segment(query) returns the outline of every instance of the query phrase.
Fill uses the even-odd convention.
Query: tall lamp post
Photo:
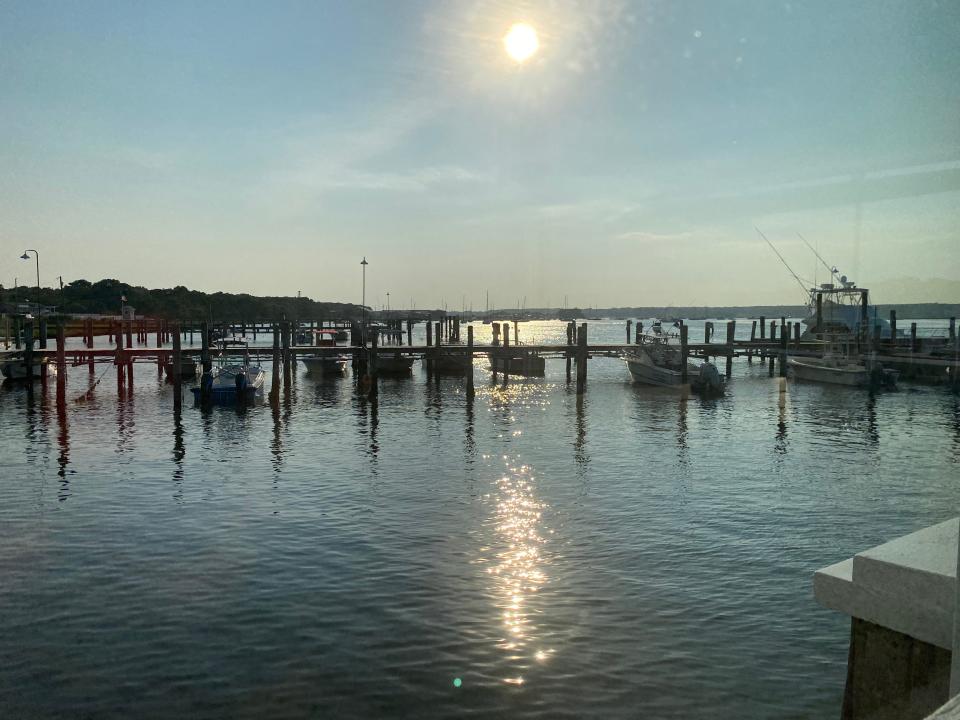
[[[366,260],[364,256],[361,262],[362,270],[362,320],[361,337],[362,345],[366,348],[366,317],[365,294],[365,274],[366,266],[369,264]]]
[[[39,255],[38,251],[31,249],[27,249],[20,257],[25,260],[29,260],[29,254],[30,252],[34,253],[36,260],[37,286],[37,316],[39,319],[40,313],[40,286],[39,263]]]
[[[387,305],[386,309],[389,314],[390,310],[390,294],[388,291],[386,294],[387,301]]]

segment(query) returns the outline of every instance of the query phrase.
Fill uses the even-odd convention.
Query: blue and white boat
[[[205,373],[201,378],[200,385],[190,389],[196,401],[201,402],[204,398],[204,391],[207,391],[210,402],[221,404],[252,403],[262,398],[265,379],[265,373],[260,366],[250,365],[232,365],[214,368],[209,375]]]

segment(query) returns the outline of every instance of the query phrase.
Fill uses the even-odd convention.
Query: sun
[[[539,47],[538,35],[533,27],[525,23],[515,23],[509,30],[503,39],[504,46],[507,53],[516,63],[523,63],[536,53]]]

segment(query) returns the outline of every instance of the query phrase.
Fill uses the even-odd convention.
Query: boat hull
[[[181,379],[188,378],[192,378],[197,376],[199,364],[192,360],[183,360],[180,365],[179,372],[172,362],[165,363],[164,368],[166,377],[172,379],[179,376]]]
[[[679,369],[655,363],[648,353],[644,350],[639,350],[625,356],[625,362],[634,382],[647,385],[666,387],[675,387],[683,385],[682,373]],[[687,378],[688,383],[694,381],[700,372],[696,366],[688,363]]]
[[[345,376],[348,360],[344,357],[340,356],[326,357],[300,357],[308,373],[317,375],[330,376]]]
[[[853,387],[867,387],[870,383],[870,374],[866,367],[860,366],[835,366],[825,365],[812,360],[799,360],[791,357],[788,361],[788,366],[791,370],[795,379],[806,381]]]
[[[448,375],[463,375],[469,370],[472,364],[472,358],[462,354],[442,354],[437,357],[435,366],[438,373]]]
[[[490,353],[490,369],[495,372],[526,377],[545,377],[545,359],[541,356],[529,354],[509,355],[496,354]]]
[[[632,379],[636,383],[654,386],[673,387],[682,385],[682,377],[680,372],[636,360],[628,359],[626,363]]]
[[[376,358],[376,374],[383,375],[402,376],[411,374],[414,358],[405,356],[395,355],[378,355]]]
[[[217,404],[251,403],[262,397],[265,378],[265,372],[260,367],[247,367],[245,371],[247,378],[246,386],[239,391],[235,384],[236,368],[225,368],[217,373],[209,390],[208,398],[210,402]],[[196,402],[202,402],[204,399],[202,386],[190,388]]]
[[[16,359],[0,364],[0,371],[5,378],[9,380],[28,380],[27,363],[22,359]],[[45,366],[47,374],[56,374],[56,365],[49,363],[46,357],[32,362],[33,368],[33,380],[40,380]]]

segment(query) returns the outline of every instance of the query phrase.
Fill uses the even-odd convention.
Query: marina
[[[831,716],[840,705],[847,657],[847,624],[811,599],[811,572],[860,549],[949,517],[960,453],[960,408],[957,396],[938,386],[901,384],[900,392],[876,393],[788,381],[786,394],[765,364],[737,357],[726,395],[711,400],[632,383],[621,358],[600,354],[625,339],[624,322],[595,320],[588,326],[599,350],[591,361],[589,390],[578,396],[562,355],[546,359],[544,378],[494,378],[484,354],[474,355],[475,397],[469,398],[465,378],[431,374],[418,365],[406,379],[382,378],[376,395],[359,391],[359,378],[316,376],[293,364],[288,386],[281,366],[277,404],[175,408],[175,386],[146,364],[119,391],[109,356],[95,367],[108,375],[92,393],[87,365],[68,363],[62,404],[58,379],[0,387],[5,475],[19,479],[0,488],[0,538],[9,551],[0,561],[7,584],[0,601],[8,629],[0,643],[0,693],[21,687],[10,709],[103,713],[123,702],[115,687],[126,677],[143,713],[189,714],[201,703],[209,715],[307,712],[318,701],[350,714],[473,712],[565,715],[691,717],[707,703],[717,716]],[[521,324],[521,333],[534,348],[565,347],[565,322]],[[190,662],[176,697],[158,690],[174,657]],[[249,347],[253,359],[260,353],[270,396],[273,343]],[[602,690],[588,699],[563,679],[573,673]],[[83,644],[100,616],[113,618],[94,647]],[[81,662],[89,677],[82,686],[58,682]],[[217,679],[253,673],[239,693]],[[42,663],[51,672],[25,686],[22,679]],[[46,653],[66,640],[71,650],[51,661]],[[57,599],[65,592],[73,599],[67,615]],[[427,352],[421,325],[413,347]],[[423,455],[434,459],[428,470],[412,460]]]
[[[0,2],[3,246],[0,256],[0,720],[494,719],[527,720],[960,720],[960,253],[959,4],[910,0],[758,3],[483,0],[339,3],[62,3]]]

